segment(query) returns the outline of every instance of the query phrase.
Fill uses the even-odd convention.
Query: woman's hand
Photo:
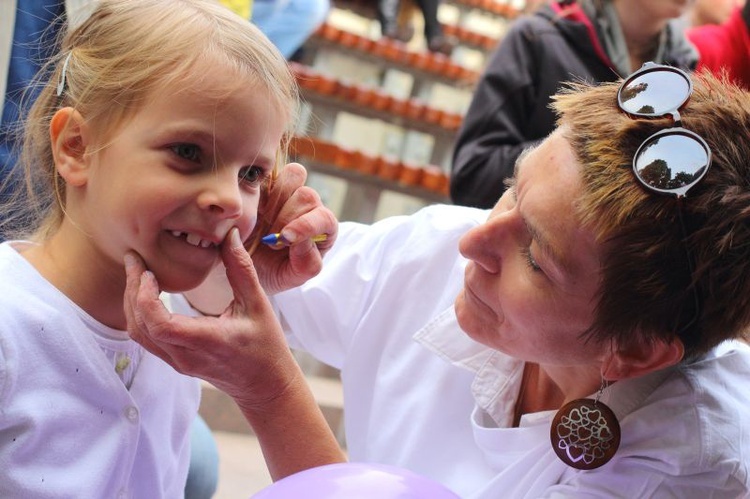
[[[317,193],[305,185],[306,169],[297,163],[291,163],[282,169],[272,188],[262,201],[259,210],[260,219],[248,241],[258,241],[264,234],[281,232],[292,245],[276,248],[257,243],[250,249],[258,278],[263,288],[270,295],[301,285],[321,271],[323,254],[334,245],[338,230],[338,221],[331,211],[323,205]],[[202,284],[184,294],[192,306],[205,315],[220,315],[233,298],[231,288],[227,280],[224,265],[218,265]],[[326,234],[327,241],[316,243],[311,239],[318,234]]]
[[[338,230],[338,222],[334,214],[323,205],[316,191],[304,185],[308,174],[301,164],[291,163],[282,169],[272,188],[259,207],[259,215],[266,223],[258,223],[255,231],[251,237],[251,241],[269,233],[281,233],[292,245],[276,248],[261,244],[254,248],[252,254],[260,282],[269,294],[274,294],[300,285],[319,273],[322,267],[322,258],[326,251],[334,244]],[[311,239],[318,234],[326,234],[326,241],[315,243]]]
[[[139,256],[129,252],[125,258],[127,281],[124,304],[129,333],[133,339],[181,373],[199,377],[210,382],[233,398],[258,437],[271,475],[275,480],[311,467],[344,461],[344,456],[315,401],[303,375],[287,345],[281,329],[255,271],[252,260],[240,241],[238,230],[232,229],[221,249],[228,281],[235,297],[231,304],[219,317],[189,317],[170,313],[159,298],[159,287],[153,274],[147,270]]]
[[[140,257],[131,253],[126,256],[127,282],[124,303],[129,332],[132,338],[180,372],[207,380],[236,399],[250,405],[278,396],[298,375],[296,364],[289,351],[281,328],[266,295],[259,282],[251,259],[240,241],[237,229],[232,229],[222,249],[222,256],[226,269],[226,275],[235,299],[218,317],[190,317],[170,313],[159,298],[159,287],[154,275],[146,269]]]

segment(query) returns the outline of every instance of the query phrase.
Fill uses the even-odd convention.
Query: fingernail
[[[151,281],[155,281],[156,278],[152,272],[147,270],[142,273],[140,277],[140,281],[142,284],[146,284],[150,282]]]
[[[296,242],[298,238],[296,233],[292,231],[287,230],[283,230],[281,233],[281,238],[285,241],[290,245]]]
[[[232,249],[242,248],[243,246],[241,239],[240,238],[239,231],[236,227],[231,229],[230,234],[230,245]]]

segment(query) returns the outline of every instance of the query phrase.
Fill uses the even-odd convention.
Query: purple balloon
[[[294,498],[317,499],[407,499],[456,499],[460,497],[439,483],[410,471],[393,466],[378,464],[356,463],[339,463],[308,469],[286,477],[254,494],[251,499],[282,499]]]

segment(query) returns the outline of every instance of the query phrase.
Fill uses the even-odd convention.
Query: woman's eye
[[[255,166],[251,166],[240,170],[239,177],[240,182],[249,184],[253,185],[257,185],[261,183],[265,180],[265,172],[263,168]]]
[[[541,268],[536,262],[532,254],[531,255],[530,247],[525,247],[521,249],[521,250],[524,257],[528,266],[532,271],[537,272],[541,272]]]
[[[506,206],[511,207],[515,206],[517,203],[517,193],[516,189],[515,184],[509,186],[503,195],[505,199]]]
[[[180,144],[176,144],[171,146],[171,150],[178,156],[189,161],[196,162],[200,161],[200,149],[197,145],[182,143]]]

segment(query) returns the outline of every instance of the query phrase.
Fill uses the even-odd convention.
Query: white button
[[[129,406],[131,407],[126,408],[125,413],[126,417],[133,423],[137,422],[139,414],[137,408],[133,406]]]

